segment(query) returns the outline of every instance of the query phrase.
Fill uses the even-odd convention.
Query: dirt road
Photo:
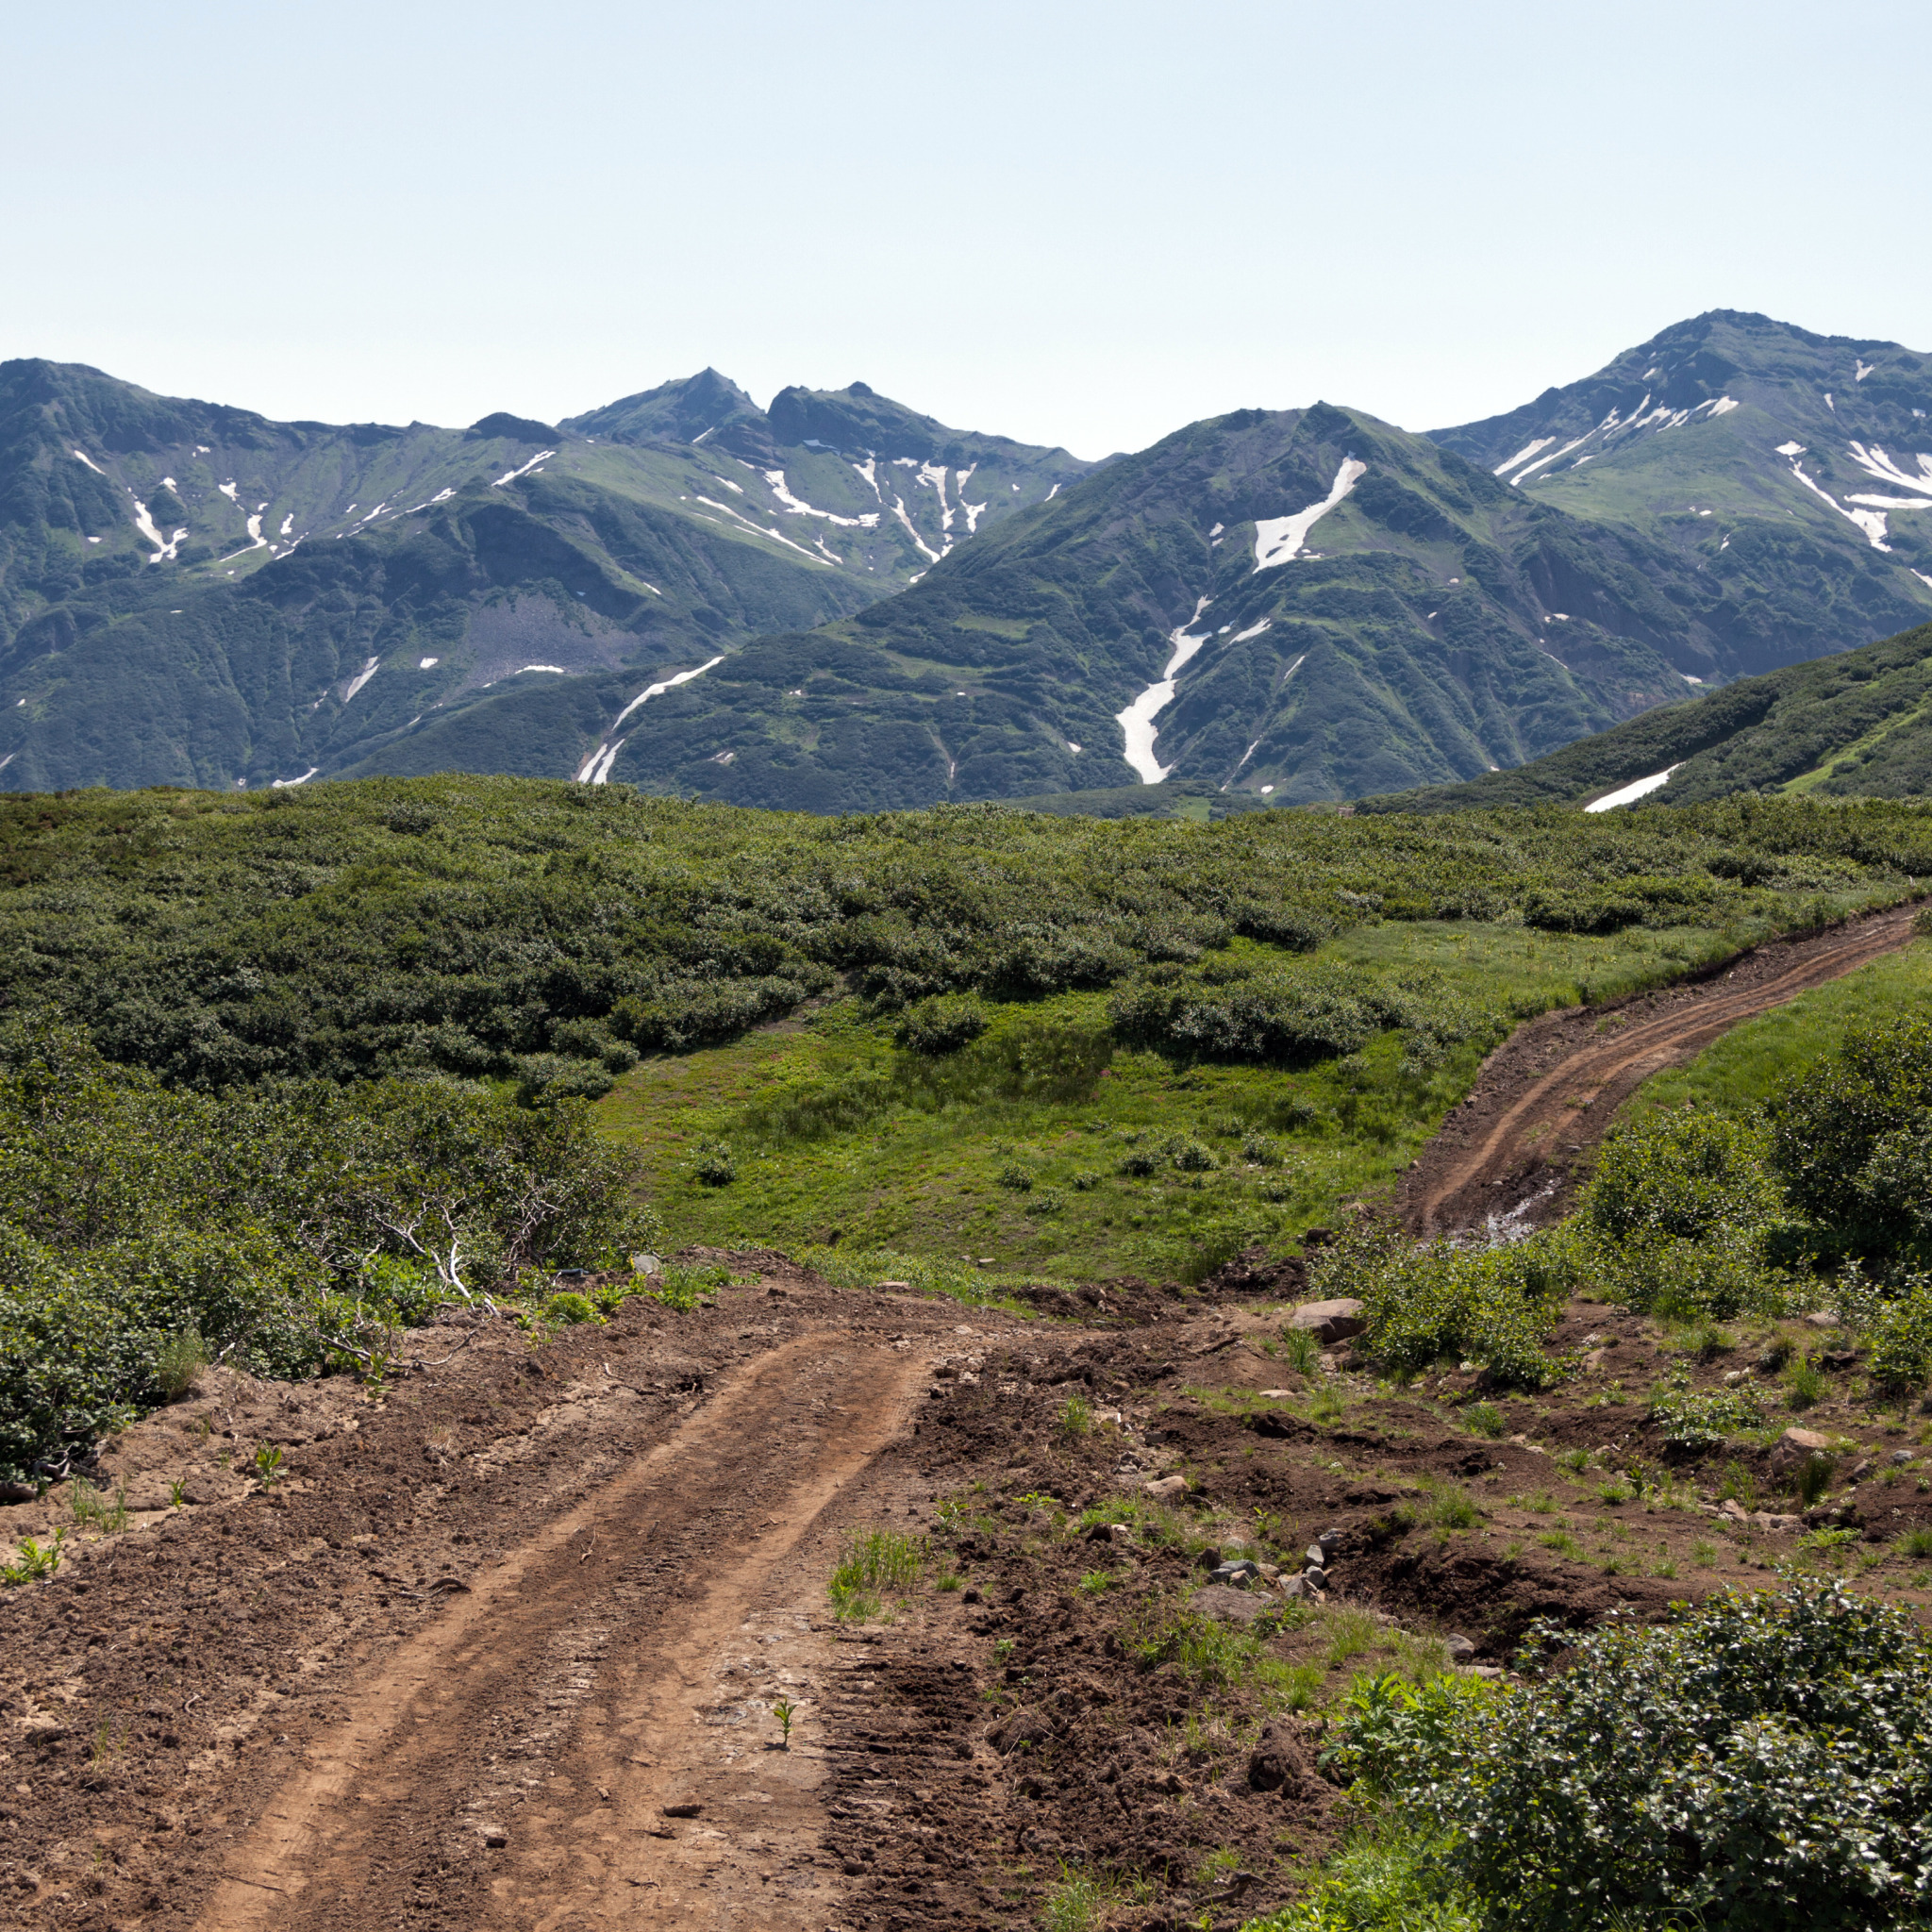
[[[1526,1024],[1491,1058],[1469,1096],[1452,1112],[1398,1191],[1398,1209],[1412,1232],[1422,1235],[1483,1225],[1494,1218],[1539,1224],[1561,1212],[1580,1158],[1603,1137],[1622,1102],[1643,1081],[1666,1068],[1682,1065],[1737,1024],[1907,943],[1919,907],[1909,905],[1853,920],[1818,935],[1760,946],[1702,983],[1677,986],[1611,1007],[1565,1009]]]
[[[822,1702],[831,1641],[810,1629],[829,1566],[825,1510],[899,1427],[908,1391],[925,1365],[917,1350],[856,1346],[850,1335],[816,1331],[737,1370],[672,1438],[495,1567],[349,1697],[349,1716],[282,1787],[268,1813],[240,1847],[200,1924],[208,1932],[364,1926],[413,1891],[438,1923],[540,1931],[612,1920],[643,1926],[793,1927],[824,1907],[823,1873],[795,1862],[823,1831],[822,1762],[807,1724],[789,1752],[777,1751],[773,1701]]]

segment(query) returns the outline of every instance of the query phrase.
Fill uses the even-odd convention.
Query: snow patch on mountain
[[[1115,719],[1123,728],[1125,743],[1124,758],[1144,784],[1160,783],[1174,767],[1161,767],[1153,752],[1158,730],[1154,721],[1174,696],[1177,675],[1209,640],[1208,633],[1194,634],[1192,629],[1212,600],[1201,596],[1191,619],[1169,635],[1173,649],[1160,679],[1150,685]]]
[[[610,727],[613,733],[634,712],[650,699],[694,679],[723,661],[722,653],[704,663],[649,686],[626,706]],[[592,752],[576,774],[576,782],[596,785],[607,784],[615,758],[626,741],[621,737],[608,739]]]
[[[106,473],[90,458],[82,451],[76,448],[71,451],[75,458],[97,475],[105,476]]]
[[[820,518],[838,526],[859,528],[875,528],[880,520],[879,513],[874,512],[850,517],[817,508],[798,497],[791,491],[783,469],[773,469],[761,473],[780,507],[788,513]],[[736,490],[741,487],[733,484],[728,486]]]
[[[1324,499],[1289,517],[1257,520],[1255,542],[1256,573],[1290,562],[1303,547],[1310,528],[1351,492],[1368,466],[1364,461],[1351,457],[1343,459]]]
[[[508,472],[493,481],[491,487],[500,488],[505,487],[534,469],[542,462],[552,458],[558,453],[554,450],[545,450],[540,452],[522,465]]]
[[[1883,511],[1862,508],[1848,508],[1807,474],[1795,457],[1790,459],[1790,471],[1797,480],[1836,512],[1852,522],[1863,530],[1872,548],[1889,553],[1887,519]]]
[[[135,525],[143,539],[154,546],[155,554],[147,560],[153,564],[176,558],[179,542],[189,534],[186,526],[176,529],[171,538],[164,538],[155,525],[145,504],[140,498],[134,497]]]
[[[1512,472],[1556,441],[1554,435],[1535,439],[1492,470],[1492,475],[1500,476],[1508,472]]]
[[[1631,804],[1664,786],[1678,767],[1674,765],[1662,772],[1641,778],[1610,793],[1602,796],[1583,807],[1586,813],[1597,813]]]
[[[935,564],[941,559],[941,554],[933,550],[919,534],[908,514],[903,497],[895,492],[894,505],[894,513],[923,555]]]

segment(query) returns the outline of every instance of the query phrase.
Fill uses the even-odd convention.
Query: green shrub
[[[1481,1028],[1484,1021],[1433,974],[1416,973],[1379,982],[1334,964],[1282,966],[1230,984],[1213,985],[1205,979],[1144,980],[1116,991],[1108,1009],[1116,1035],[1124,1041],[1190,1058],[1292,1064],[1357,1052],[1377,1033],[1393,1028],[1434,1041],[1457,1041]]]
[[[580,1292],[566,1291],[551,1294],[541,1304],[540,1312],[544,1320],[565,1325],[600,1323],[602,1319],[596,1307],[589,1298]]]
[[[198,1374],[208,1364],[208,1355],[206,1343],[197,1329],[190,1326],[161,1341],[154,1353],[154,1380],[161,1394],[169,1398],[178,1397],[192,1387]]]
[[[1932,1020],[1915,1017],[1850,1031],[1837,1052],[1793,1076],[1768,1103],[1773,1161],[1794,1205],[1831,1233],[1842,1251],[1875,1257],[1919,1255],[1932,1260]]]
[[[1759,1425],[1763,1418],[1754,1399],[1734,1391],[1696,1391],[1679,1386],[1654,1393],[1649,1407],[1649,1420],[1658,1427],[1667,1445],[1699,1450],[1722,1445],[1731,1433]]]
[[[1800,1411],[1811,1407],[1828,1392],[1828,1385],[1823,1373],[1809,1358],[1792,1361],[1785,1373],[1788,1405],[1791,1409]]]
[[[1463,1412],[1462,1418],[1465,1424],[1474,1434],[1491,1440],[1501,1438],[1505,1428],[1504,1419],[1499,1409],[1490,1402],[1479,1402],[1469,1407]]]
[[[1557,1319],[1575,1274],[1574,1246],[1562,1230],[1543,1232],[1510,1247],[1472,1251],[1446,1241],[1418,1245],[1387,1223],[1361,1224],[1323,1252],[1310,1274],[1310,1291],[1320,1298],[1351,1294],[1363,1301],[1367,1351],[1396,1374],[1415,1374],[1442,1358],[1476,1360],[1501,1383],[1541,1388],[1556,1373],[1541,1345]]]
[[[997,1185],[1011,1191],[1022,1192],[1030,1191],[1035,1185],[1033,1173],[1019,1162],[1009,1162],[1003,1166],[994,1176]]]
[[[737,1168],[729,1148],[725,1143],[713,1141],[701,1145],[691,1159],[691,1168],[693,1177],[705,1186],[716,1188],[729,1185],[737,1179]]]
[[[1379,1828],[1357,1832],[1306,1896],[1282,1909],[1246,1922],[1241,1932],[1480,1932],[1485,1917],[1480,1905],[1459,1888],[1446,1871],[1440,1836],[1406,1828],[1400,1821],[1377,1821]]]
[[[1870,1369],[1873,1382],[1885,1392],[1898,1397],[1922,1390],[1932,1376],[1932,1274],[1919,1274],[1909,1277],[1904,1292],[1881,1307],[1870,1331]]]
[[[1837,1468],[1836,1458],[1826,1455],[1812,1452],[1797,1469],[1791,1478],[1793,1491],[1801,1508],[1811,1508],[1828,1492]]]
[[[1451,1836],[1439,1842],[1445,1877],[1483,1898],[1497,1921],[1554,1932],[1585,1932],[1624,1916],[1643,1926],[1688,1919],[1764,1932],[1828,1932],[1918,1924],[1932,1874],[1932,1640],[1907,1613],[1852,1596],[1841,1584],[1790,1583],[1775,1593],[1711,1598],[1669,1624],[1547,1633],[1571,1653],[1570,1666],[1543,1682],[1398,1728],[1380,1713],[1351,1710],[1340,1727],[1342,1757],[1375,1778],[1409,1816]]]
[[[907,1009],[899,1024],[896,1035],[899,1044],[914,1052],[932,1057],[948,1056],[986,1033],[989,1023],[982,1004],[973,995],[945,995],[920,1001]]]
[[[1781,1189],[1767,1164],[1768,1136],[1757,1124],[1689,1107],[1652,1114],[1634,1126],[1615,1128],[1607,1138],[1579,1206],[1590,1228],[1614,1241],[1699,1241],[1732,1230],[1756,1231],[1774,1220],[1781,1208]]]

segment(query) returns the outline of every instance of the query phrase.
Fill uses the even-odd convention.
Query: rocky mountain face
[[[1819,336],[1758,315],[1718,310],[1674,325],[1589,376],[1502,416],[1434,433],[1434,441],[1484,467],[1531,500],[1645,537],[1673,551],[1717,592],[1712,616],[1732,641],[1740,673],[1757,672],[1863,644],[1926,620],[1932,598],[1932,358],[1888,342]]]
[[[1441,445],[1355,411],[1322,405],[1293,412],[1243,411],[1187,427],[1139,455],[1119,458],[933,569],[913,588],[808,635],[767,639],[614,724],[595,774],[739,803],[842,809],[1098,790],[1167,780],[1260,804],[1336,801],[1514,765],[1745,668],[1721,590],[1673,546],[1545,505]]]
[[[1702,803],[1740,793],[1814,793],[1828,797],[1917,797],[1932,791],[1932,624],[1868,646],[1739,681],[1688,704],[1652,711],[1513,770],[1498,772],[1461,785],[1425,788],[1361,801],[1363,809],[1413,811],[1561,804],[1606,811],[1644,803],[1667,806]]]
[[[702,660],[764,633],[811,626],[858,609],[911,581],[976,531],[1045,497],[1088,467],[1062,453],[949,430],[863,390],[824,396],[793,390],[778,425],[714,371],[557,427],[498,412],[467,428],[275,422],[246,410],[157,395],[79,365],[0,363],[0,787],[275,784],[391,761],[536,774],[573,770],[609,708],[598,679],[632,683],[625,667]],[[800,421],[852,429],[849,444],[783,438]],[[857,432],[876,421],[891,431],[891,450],[861,444]]]

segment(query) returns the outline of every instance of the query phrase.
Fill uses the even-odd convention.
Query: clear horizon
[[[1889,19],[1883,47],[1799,5],[1580,8],[1391,6],[1371,20],[1302,6],[1230,6],[1181,18],[1156,5],[987,6],[959,19],[847,5],[808,19],[759,0],[724,15],[567,3],[537,16],[496,0],[383,9],[352,0],[324,21],[209,3],[164,19],[118,1],[87,14],[6,6],[19,98],[1,137],[0,244],[13,271],[0,316],[0,354],[87,362],[142,385],[292,418],[464,424],[497,408],[553,421],[713,365],[765,403],[786,384],[840,389],[855,379],[950,424],[1104,456],[1232,408],[1341,402],[1421,430],[1512,408],[1691,314],[1753,308],[1822,334],[1932,343],[1932,271],[1904,237],[1884,128],[1913,125],[1932,14]]]

